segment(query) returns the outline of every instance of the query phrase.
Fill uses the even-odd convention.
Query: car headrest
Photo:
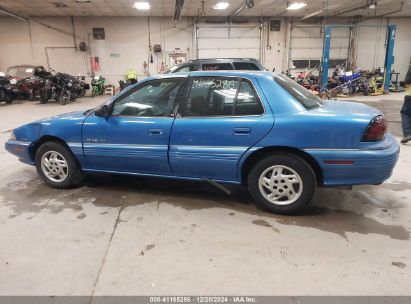
[[[194,114],[198,115],[202,115],[206,114],[207,109],[206,102],[204,96],[195,96],[191,98],[191,113]]]

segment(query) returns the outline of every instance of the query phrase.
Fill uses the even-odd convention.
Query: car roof
[[[17,65],[9,67],[8,68],[8,69],[12,68],[23,67],[33,67],[33,68],[37,67],[36,65],[24,64],[20,65]]]
[[[241,70],[217,70],[215,71],[201,71],[185,72],[181,72],[166,74],[160,74],[146,79],[153,79],[174,78],[178,77],[199,76],[217,76],[221,77],[228,76],[245,77],[245,78],[253,76],[259,76],[272,77],[278,73],[267,71],[259,71],[255,70],[251,71]]]
[[[254,58],[206,58],[202,59],[196,59],[190,60],[184,63],[190,63],[207,62],[212,61],[216,62],[221,61],[225,61],[229,62],[234,61],[241,61],[254,62],[258,62],[258,60]]]

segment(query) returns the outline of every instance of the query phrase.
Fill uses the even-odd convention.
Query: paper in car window
[[[32,68],[28,68],[24,71],[27,73],[32,73],[33,71],[33,69]]]

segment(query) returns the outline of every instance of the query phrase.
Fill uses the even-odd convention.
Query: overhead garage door
[[[197,25],[197,56],[199,59],[204,58],[232,58],[236,57],[261,59],[261,44],[259,24],[254,23],[250,24],[242,25],[212,24],[201,23]]]
[[[296,68],[311,68],[318,67],[322,56],[323,42],[323,33],[322,28],[319,24],[318,26],[293,24],[291,29],[290,48],[290,58]],[[332,32],[330,50],[330,62],[331,66],[345,62],[348,57],[350,35],[349,28],[341,27],[343,28],[334,28]]]

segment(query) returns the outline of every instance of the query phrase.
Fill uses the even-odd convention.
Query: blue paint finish
[[[84,122],[83,131],[83,145],[85,161],[84,166],[87,169],[95,169],[126,172],[136,172],[166,174],[171,174],[171,169],[168,162],[168,145],[171,129],[174,119],[173,117],[118,117],[114,116],[104,117],[98,117],[94,115],[90,115]]]
[[[325,186],[380,183],[389,177],[398,158],[399,146],[390,133],[385,139],[377,142],[362,143],[361,139],[370,121],[381,112],[366,105],[339,101],[328,101],[318,108],[307,110],[275,81],[271,72],[248,72],[230,71],[208,72],[202,71],[189,74],[174,74],[157,76],[143,81],[172,77],[211,76],[231,76],[248,78],[253,84],[265,109],[264,115],[228,117],[136,117],[109,116],[104,118],[77,112],[61,115],[27,124],[14,130],[16,139],[10,140],[6,143],[6,149],[22,161],[30,164],[34,163],[34,148],[39,141],[45,138],[56,138],[66,143],[85,172],[102,172],[196,180],[207,178],[226,183],[238,183],[242,181],[241,169],[248,158],[261,149],[272,147],[290,148],[297,149],[313,158],[321,168]],[[330,160],[354,161],[349,165],[338,165],[324,163]],[[115,96],[105,104],[110,105],[119,97]]]
[[[264,137],[272,127],[274,123],[274,117],[269,103],[255,79],[254,75],[247,75],[245,78],[253,82],[259,98],[265,109],[264,115],[221,117],[217,116],[209,117],[180,117],[175,120],[170,140],[170,153],[169,155],[170,163],[174,173],[181,176],[206,178],[228,180],[239,180],[237,173],[238,163],[242,155]],[[249,132],[238,134],[239,130],[249,130]],[[193,73],[193,77],[196,76],[204,73]],[[271,73],[271,84],[274,83]],[[211,75],[220,75],[221,73],[214,73]]]
[[[396,29],[396,25],[389,24],[387,28],[388,33],[387,36],[386,47],[386,51],[384,67],[385,76],[384,81],[384,92],[388,92],[389,90],[389,85],[391,80],[391,76],[392,70],[391,70],[394,59],[393,53],[394,49],[394,45]]]
[[[365,176],[368,184],[378,184],[389,178],[398,159],[399,155],[399,147],[392,135],[388,132],[385,141],[388,145],[385,149],[373,149],[341,150],[323,150],[319,149],[313,150],[309,149],[305,151],[315,158],[322,170],[324,179],[324,186],[349,185],[363,184]],[[353,165],[346,165],[326,164],[325,160],[344,160],[353,161]]]
[[[339,28],[370,27],[380,27],[380,25],[325,25],[324,28],[323,51],[322,56],[322,73],[320,85],[320,92],[323,92],[326,88],[328,81],[329,59],[330,55],[330,51],[331,33],[333,28]],[[395,34],[396,30],[396,25],[390,24],[387,27],[387,33],[386,48],[384,68],[384,92],[388,92],[391,79],[392,70],[391,70],[394,59],[393,53],[394,49]]]
[[[331,33],[333,26],[329,25],[325,25],[324,28],[323,52],[322,57],[322,70],[320,88],[320,92],[321,92],[325,90],[328,82],[328,78],[329,62],[330,51]]]
[[[5,145],[5,149],[10,153],[18,157],[18,158],[21,162],[26,163],[32,165],[34,165],[34,160],[31,154],[30,153],[30,148],[31,142],[24,141],[10,140],[8,141],[7,141]]]

